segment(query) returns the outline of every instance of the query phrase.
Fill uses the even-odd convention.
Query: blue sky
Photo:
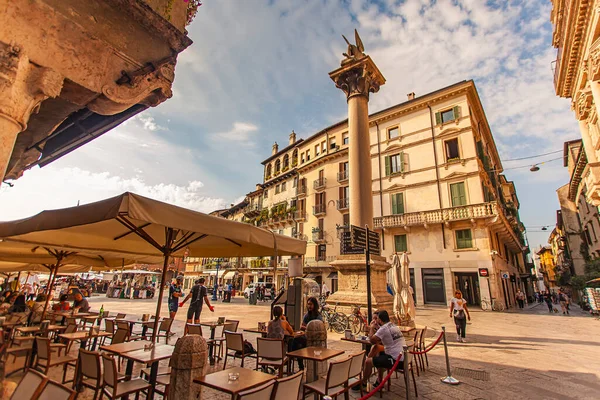
[[[261,161],[269,155],[273,141],[285,144],[292,129],[302,138],[346,117],[346,101],[327,76],[337,65],[346,46],[340,35],[350,36],[357,27],[367,50],[388,81],[370,101],[371,112],[405,101],[407,93],[424,94],[464,79],[475,80],[502,159],[511,159],[560,150],[564,141],[581,137],[568,100],[554,96],[551,64],[556,54],[551,45],[550,1],[415,0],[370,2],[361,0],[250,0],[238,1],[206,0],[188,30],[194,44],[179,56],[173,98],[43,169],[35,168],[14,183],[13,189],[4,184],[0,190],[4,206],[0,211],[0,219],[20,218],[48,208],[64,207],[112,196],[127,190],[205,212],[231,204],[253,188],[262,178]],[[521,205],[521,218],[530,229],[529,240],[533,246],[546,242],[548,232],[534,232],[538,226],[555,224],[556,188],[568,182],[568,175],[560,160],[543,165],[540,172],[530,173],[529,168],[507,169],[559,157],[555,154],[537,159],[504,163],[508,179],[515,181]]]

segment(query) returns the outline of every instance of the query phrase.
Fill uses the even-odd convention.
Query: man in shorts
[[[391,322],[387,311],[383,310],[378,313],[377,319],[380,326],[374,334],[369,337],[370,342],[374,345],[383,345],[384,351],[379,353],[377,356],[367,358],[364,371],[363,389],[366,388],[368,380],[371,375],[373,366],[379,369],[379,378],[375,385],[377,386],[381,380],[384,370],[392,368],[398,358],[402,359],[403,355],[403,347],[407,344],[399,328]],[[360,390],[360,386],[357,385],[353,390]]]
[[[168,307],[171,319],[174,319],[178,310],[179,302],[180,297],[183,295],[182,290],[182,286],[183,276],[177,276],[176,281],[169,286]]]
[[[204,278],[201,278],[197,280],[196,279],[195,283],[187,297],[178,305],[182,307],[191,296],[191,302],[188,310],[187,317],[187,324],[192,323],[192,319],[196,325],[200,323],[200,316],[202,309],[204,301],[209,308],[211,312],[214,312],[214,307],[210,303],[208,297],[208,292],[206,287],[204,286],[205,280]]]

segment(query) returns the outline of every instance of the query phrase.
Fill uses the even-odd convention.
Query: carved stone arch
[[[281,171],[281,161],[282,160],[278,159],[275,162],[275,173],[277,173]]]
[[[390,153],[395,151],[399,151],[403,149],[403,146],[397,143],[395,143],[389,146],[383,151],[381,152],[384,154]]]

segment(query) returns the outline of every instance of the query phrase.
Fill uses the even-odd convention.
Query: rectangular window
[[[442,124],[457,120],[459,119],[459,106],[452,107],[454,108],[435,113],[436,120],[436,124]]]
[[[280,192],[280,185],[276,185],[275,190],[275,194],[281,193]]]
[[[315,157],[319,156],[320,152],[320,145],[316,145],[315,148]]]
[[[305,158],[304,153],[305,152],[301,153],[301,163],[304,163],[305,162]]]
[[[405,212],[404,209],[404,202],[403,193],[393,193],[395,194],[391,194],[392,206],[392,214],[402,214]]]
[[[349,137],[347,133],[345,134],[343,134],[343,145],[348,145],[349,143]]]
[[[263,195],[265,199],[268,197],[268,190],[265,190]]]
[[[394,235],[394,241],[395,251],[398,252],[407,252],[407,237],[406,233],[401,235]]]
[[[450,184],[450,190],[452,206],[455,207],[459,206],[463,206],[467,204],[465,188],[464,182],[459,182],[461,183]]]
[[[331,150],[335,150],[336,146],[336,139],[334,138],[330,138],[329,142],[330,144],[330,148]]]
[[[298,184],[298,177],[294,177],[293,182],[293,188],[296,188]]]
[[[446,161],[448,161],[455,160],[460,158],[459,151],[458,140],[457,138],[445,141]]]
[[[388,139],[393,139],[398,137],[399,135],[399,128],[397,127],[395,127],[388,130]]]
[[[309,161],[310,159],[310,150],[307,150],[306,153],[306,161]]]
[[[281,192],[287,191],[286,190],[286,182],[283,182],[281,185]]]
[[[465,229],[463,230],[459,230],[455,231],[456,237],[456,245],[457,249],[469,249],[473,248],[472,239],[472,234],[470,229]]]
[[[321,144],[321,147],[322,153],[326,153],[327,148],[326,143],[324,140]]]
[[[347,227],[351,226],[350,225],[349,214],[343,214],[343,225]]]
[[[404,172],[404,154],[402,151],[401,153],[385,157],[385,175],[388,176],[395,173]]]

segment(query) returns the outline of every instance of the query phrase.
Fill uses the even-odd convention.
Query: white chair
[[[353,358],[349,358],[345,360],[331,363],[328,370],[327,375],[325,379],[322,378],[316,381],[304,384],[303,399],[307,393],[314,392],[322,396],[327,396],[336,397],[348,390],[347,386],[349,374],[350,366]]]
[[[11,400],[33,399],[37,397],[46,383],[48,378],[44,375],[30,368],[24,375],[12,395]]]
[[[280,339],[257,338],[257,360],[256,367],[257,371],[261,367],[270,367],[278,369],[278,376],[283,377],[283,368],[288,362],[288,358],[284,349],[284,341]]]
[[[272,395],[271,400],[281,400],[298,399],[300,394],[301,386],[303,375],[303,371],[299,371],[299,372],[293,375],[284,378],[280,378],[276,380],[275,387]]]
[[[237,399],[240,400],[261,400],[270,399],[274,388],[275,382],[271,381],[267,383],[260,386],[256,388],[250,389],[239,393]]]
[[[364,349],[361,353],[356,354],[351,357],[351,363],[349,371],[348,388],[349,389],[358,385],[360,385],[361,398],[364,394],[362,385],[363,377],[363,369],[366,352]]]

